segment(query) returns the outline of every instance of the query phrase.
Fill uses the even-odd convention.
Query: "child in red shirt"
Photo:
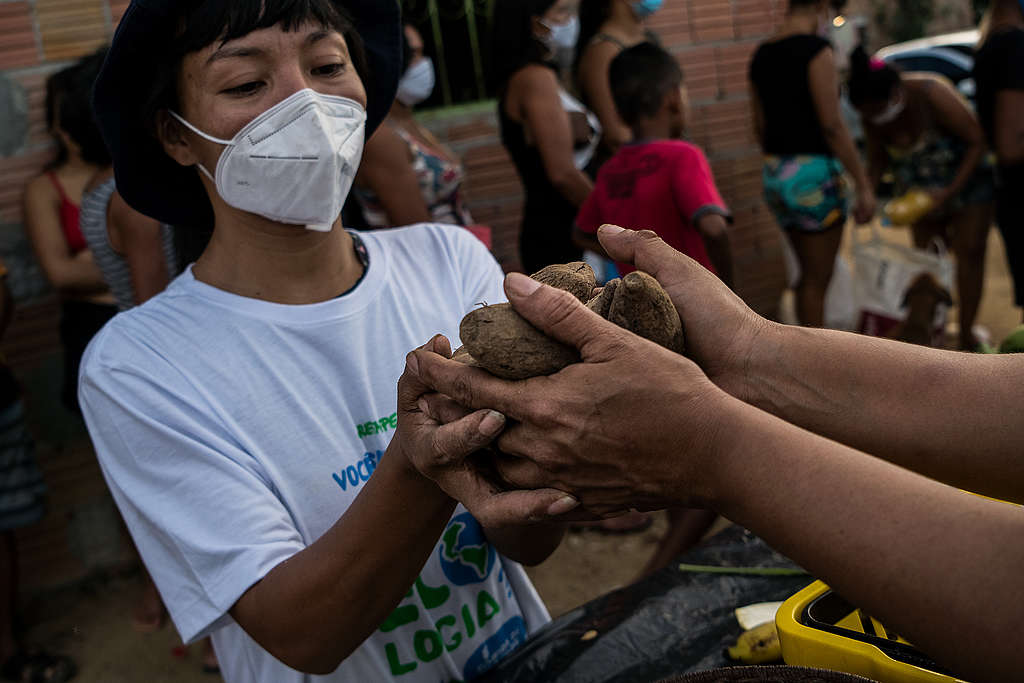
[[[625,145],[600,170],[594,190],[579,212],[575,236],[579,244],[600,254],[604,253],[595,236],[600,225],[607,223],[654,231],[671,246],[695,259],[732,288],[733,270],[728,230],[731,216],[716,187],[707,159],[699,148],[680,139],[686,125],[686,99],[683,87],[683,73],[675,59],[660,47],[643,42],[620,53],[611,64],[609,77],[616,106],[623,121],[632,128],[635,142]],[[647,576],[669,565],[675,558],[700,540],[718,516],[712,511],[689,509],[669,510],[669,528],[640,576]],[[630,264],[616,264],[623,276],[634,269]]]
[[[733,281],[733,268],[727,227],[732,218],[717,189],[707,160],[700,148],[680,139],[686,124],[686,103],[682,71],[675,59],[663,49],[650,43],[642,43],[621,53],[612,62],[609,75],[614,99],[621,118],[632,128],[635,142],[626,145],[601,168],[594,190],[582,207],[577,218],[577,241],[590,249],[603,254],[595,236],[600,225],[609,223],[654,231],[671,246],[694,259],[716,274],[731,288]],[[616,264],[623,275],[634,269],[627,264]]]

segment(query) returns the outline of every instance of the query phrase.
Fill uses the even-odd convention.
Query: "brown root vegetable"
[[[568,264],[548,266],[530,277],[535,280],[558,289],[570,292],[580,300],[585,303],[591,299],[593,291],[596,287],[596,276],[591,266],[584,262],[576,262]]]
[[[517,380],[554,374],[571,364],[581,361],[578,352],[546,336],[517,314],[509,303],[475,309],[463,319],[460,328],[460,336],[472,358],[494,375],[504,379]]]
[[[483,367],[468,351],[465,346],[462,346],[453,353],[452,360],[474,367]]]
[[[607,319],[609,314],[616,290],[621,283],[621,279],[614,279],[605,284],[600,293],[588,302],[586,306],[603,318]]]
[[[670,298],[655,278],[645,273],[637,271],[626,275],[614,290],[607,316],[608,320],[647,339],[675,352],[682,354],[685,346],[681,320],[675,307]]]

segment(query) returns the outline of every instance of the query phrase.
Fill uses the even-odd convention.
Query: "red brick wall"
[[[779,19],[783,0],[669,0],[651,22],[667,48],[677,55],[685,71],[692,105],[691,138],[708,152],[720,190],[735,214],[734,249],[738,292],[758,311],[773,317],[786,281],[777,227],[761,201],[761,155],[754,140],[749,111],[747,69],[750,57],[759,41],[771,33]],[[511,163],[499,141],[494,102],[452,110],[430,112],[422,117],[430,128],[462,155],[468,170],[467,197],[475,219],[495,228],[495,254],[507,270],[519,268],[516,245],[523,193]]]
[[[80,420],[64,410],[59,401],[62,360],[57,332],[58,306],[38,268],[24,234],[21,199],[25,185],[52,158],[53,148],[43,120],[46,77],[108,41],[128,2],[113,0],[0,0],[0,256],[10,270],[8,282],[18,301],[16,318],[4,336],[0,349],[24,385],[30,424],[35,435],[37,456],[50,490],[48,513],[41,522],[18,532],[23,590],[29,592],[78,580],[92,571],[120,564],[132,557],[120,529],[118,517]]]

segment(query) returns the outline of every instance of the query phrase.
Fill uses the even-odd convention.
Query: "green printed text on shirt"
[[[393,430],[397,427],[397,412],[390,416],[381,418],[376,421],[371,421],[357,425],[357,433],[359,438],[363,439]]]

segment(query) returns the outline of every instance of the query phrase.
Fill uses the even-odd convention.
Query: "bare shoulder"
[[[508,86],[510,91],[517,90],[524,92],[547,91],[545,90],[558,91],[558,78],[553,69],[540,64],[528,64],[513,75]]]
[[[610,40],[593,40],[585,49],[581,57],[580,63],[581,71],[589,68],[608,65],[621,52],[621,48]]]
[[[935,89],[955,90],[950,80],[944,76],[940,74],[929,72],[908,72],[901,75],[904,85],[913,90],[925,91]]]
[[[406,143],[390,123],[382,124],[366,143],[364,154],[364,161],[376,161],[397,158],[406,158],[409,154]]]

